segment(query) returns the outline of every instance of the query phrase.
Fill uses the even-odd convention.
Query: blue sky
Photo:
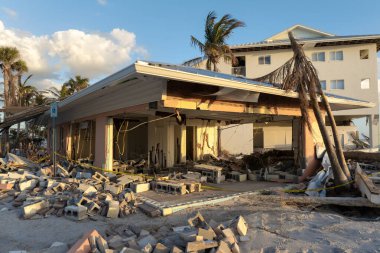
[[[380,34],[380,1],[376,0],[334,0],[304,1],[299,0],[277,1],[258,1],[194,0],[190,1],[170,0],[141,0],[137,1],[117,0],[67,0],[63,1],[41,0],[0,0],[0,18],[3,28],[0,34],[11,34],[4,40],[20,46],[32,63],[35,74],[34,81],[44,83],[39,86],[59,83],[69,76],[82,72],[93,80],[100,78],[138,59],[146,59],[174,63],[179,63],[199,55],[198,51],[190,45],[190,34],[202,39],[205,15],[213,9],[219,16],[229,13],[246,23],[246,27],[236,31],[229,41],[231,45],[262,40],[286,28],[299,23],[324,31],[340,35],[367,34]],[[69,41],[83,40],[79,45],[69,47]],[[106,54],[110,51],[116,52],[124,47],[129,49],[119,53]],[[80,65],[77,57],[89,60]],[[89,70],[93,61],[93,71]],[[125,39],[128,43],[120,42]],[[45,63],[37,66],[40,62]]]

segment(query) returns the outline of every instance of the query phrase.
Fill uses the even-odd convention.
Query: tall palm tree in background
[[[309,117],[309,106],[311,106],[319,127],[333,171],[335,184],[340,185],[348,184],[350,177],[350,173],[347,167],[339,140],[338,140],[337,136],[334,136],[335,150],[331,141],[324,121],[324,117],[319,104],[318,97],[320,95],[322,104],[332,125],[336,127],[335,120],[331,112],[330,106],[326,97],[322,90],[316,69],[304,53],[302,46],[298,44],[294,38],[293,34],[289,31],[289,37],[294,54],[292,58],[279,68],[265,76],[255,79],[257,80],[281,85],[282,88],[287,91],[295,91],[299,93],[300,107],[303,120],[305,120],[310,131],[312,132],[312,128]]]
[[[52,87],[45,91],[49,93],[57,100],[62,100],[69,96],[70,96],[76,92],[77,92],[88,87],[89,85],[89,80],[88,78],[84,78],[79,75],[78,75],[73,78],[71,78],[66,82],[62,85],[60,89],[53,87]]]
[[[89,80],[88,78],[84,78],[79,75],[78,75],[73,78],[71,78],[66,82],[64,84],[68,89],[69,94],[72,95],[72,94],[88,87],[89,85]]]
[[[22,75],[26,72],[28,72],[28,67],[25,61],[20,59],[18,60],[12,64],[11,68],[14,73],[12,76],[12,78],[10,86],[10,94],[11,104],[14,106],[20,106],[18,97],[20,97],[20,93],[19,89],[22,84]],[[32,76],[30,75],[26,80],[25,82]]]
[[[35,96],[37,92],[37,88],[31,85],[27,85],[27,81],[33,76],[31,75],[29,75],[25,81],[21,83],[22,82],[19,83],[18,92],[18,105],[23,107],[27,107],[33,104],[33,97]]]
[[[16,47],[0,47],[0,67],[2,71],[4,82],[4,101],[5,107],[10,106],[13,99],[10,98],[10,90],[12,79],[12,65],[19,60],[20,56],[20,54]]]
[[[236,19],[232,18],[229,14],[224,15],[219,21],[215,21],[217,17],[215,12],[211,10],[208,14],[206,18],[205,27],[204,42],[202,42],[193,36],[191,36],[191,44],[196,47],[200,49],[201,53],[207,58],[206,67],[209,71],[213,68],[214,71],[218,71],[217,65],[222,57],[225,62],[236,61],[231,50],[227,44],[226,41],[231,35],[236,28],[243,27],[245,26],[245,23]]]

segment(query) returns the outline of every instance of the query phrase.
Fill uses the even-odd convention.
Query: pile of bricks
[[[70,219],[77,220],[82,220],[89,217],[94,219],[96,215],[100,215],[111,218],[123,217],[136,212],[137,206],[136,197],[130,186],[142,178],[140,177],[125,175],[124,176],[106,175],[89,170],[84,170],[77,166],[70,165],[66,167],[58,165],[58,177],[52,177],[53,171],[52,166],[38,167],[15,166],[15,162],[7,163],[3,161],[0,171],[0,202],[11,204],[21,209],[21,217],[25,219],[40,218],[47,217],[52,215],[59,216],[64,216]]]
[[[239,216],[232,220],[220,223],[218,223],[212,220],[207,223],[201,214],[197,213],[195,216],[188,219],[188,224],[184,226],[169,228],[165,226],[161,226],[158,230],[150,232],[135,225],[124,225],[114,226],[106,230],[106,235],[105,239],[95,231],[92,231],[79,240],[68,252],[85,252],[118,253],[136,252],[159,253],[203,252],[226,253],[241,253],[239,243],[251,240],[247,234],[248,226],[243,217]]]

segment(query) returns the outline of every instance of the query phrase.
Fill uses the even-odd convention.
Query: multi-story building
[[[222,61],[217,66],[219,72],[244,76],[250,78],[255,78],[263,76],[275,70],[291,58],[293,54],[288,37],[288,32],[291,31],[297,40],[302,44],[306,54],[316,68],[323,88],[325,92],[340,96],[344,96],[375,103],[375,107],[369,109],[345,110],[334,113],[342,139],[342,143],[347,145],[351,137],[350,131],[354,131],[355,127],[350,123],[353,118],[366,118],[368,123],[370,143],[374,148],[379,146],[379,100],[377,66],[377,53],[380,49],[380,35],[368,35],[338,36],[300,25],[296,25],[260,42],[243,44],[230,46],[238,60],[236,65]],[[260,148],[291,148],[292,138],[292,126],[290,122],[265,122],[253,124],[254,131],[249,130],[253,126],[240,126],[236,129],[230,128],[222,133],[222,146],[231,152],[248,153],[255,147]],[[237,133],[248,135],[245,139],[252,141],[241,148],[241,138],[234,138],[232,135]],[[229,139],[228,147],[223,144],[223,139]],[[201,68],[205,68],[204,61],[197,65]],[[234,146],[232,139],[238,139]]]

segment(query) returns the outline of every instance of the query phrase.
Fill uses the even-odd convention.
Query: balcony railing
[[[232,73],[233,75],[242,76],[246,76],[246,67],[244,66],[241,66],[237,67],[232,67]]]

